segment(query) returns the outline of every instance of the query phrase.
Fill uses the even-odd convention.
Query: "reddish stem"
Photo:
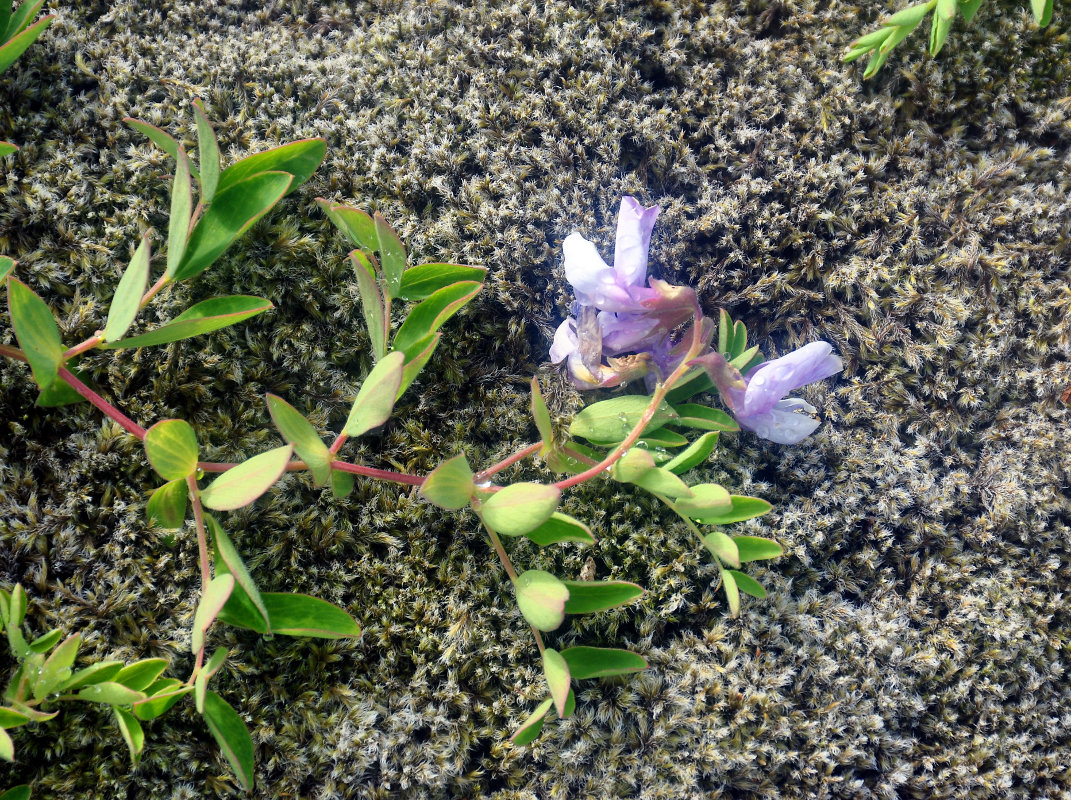
[[[66,368],[61,366],[58,370],[58,374],[77,392],[103,413],[140,440],[144,441],[146,430],[128,417],[80,380]]]
[[[82,353],[95,348],[102,344],[104,340],[102,334],[98,333],[81,343],[69,349],[64,353],[63,358],[64,362]]]
[[[487,481],[487,479],[510,466],[539,451],[543,445],[542,441],[529,445],[496,464],[476,474],[473,481],[477,484],[481,484]]]
[[[331,461],[332,469],[348,472],[391,482],[416,486],[422,486],[426,478],[418,476],[360,465],[339,461]]]

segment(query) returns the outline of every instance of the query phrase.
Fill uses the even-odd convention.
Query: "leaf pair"
[[[516,577],[514,584],[518,606],[525,619],[537,630],[548,631],[557,629],[562,623],[566,614],[582,614],[615,608],[641,596],[643,592],[641,587],[633,583],[621,581],[564,581],[543,570],[527,570]]]
[[[14,14],[11,0],[0,0],[0,74],[9,68],[14,62],[54,21],[56,15],[48,15],[31,26],[30,22],[44,5],[44,0],[25,0]]]

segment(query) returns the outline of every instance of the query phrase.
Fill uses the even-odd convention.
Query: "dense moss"
[[[225,523],[265,589],[310,591],[349,608],[366,629],[360,643],[267,640],[223,627],[212,637],[234,651],[218,685],[244,716],[258,745],[257,796],[277,798],[924,798],[1071,797],[1068,773],[1071,538],[1069,412],[1056,398],[1070,382],[1071,70],[1064,17],[1040,32],[1023,6],[990,4],[931,61],[909,40],[872,85],[836,62],[842,48],[882,11],[841,2],[293,2],[222,0],[207,4],[126,1],[60,4],[51,30],[0,79],[0,136],[24,146],[0,166],[0,250],[20,259],[19,275],[50,302],[70,343],[101,328],[114,285],[141,231],[166,228],[168,160],[120,122],[131,115],[192,138],[190,100],[201,96],[228,158],[304,136],[328,139],[326,165],[202,279],[176,288],[149,312],[163,319],[216,292],[261,294],[277,304],[274,313],[186,344],[87,357],[82,365],[102,392],[143,424],[178,415],[194,423],[209,459],[232,460],[275,444],[262,394],[282,394],[325,431],[338,430],[370,361],[344,245],[310,201],[319,195],[383,211],[420,259],[489,266],[488,292],[449,325],[449,339],[382,432],[346,447],[352,458],[424,472],[461,448],[479,465],[536,436],[527,418],[527,376],[538,371],[561,419],[581,400],[544,366],[550,334],[571,300],[560,268],[560,241],[575,228],[610,251],[618,198],[627,192],[663,206],[651,256],[656,273],[699,288],[703,305],[743,318],[769,356],[822,337],[846,358],[844,374],[803,392],[829,422],[804,444],[789,449],[733,435],[699,476],[772,500],[776,512],[745,527],[783,542],[788,556],[758,571],[771,593],[732,621],[713,589],[715,570],[648,497],[599,485],[571,493],[565,508],[593,525],[597,574],[639,581],[649,592],[636,606],[575,621],[555,641],[632,646],[650,657],[652,669],[634,678],[586,683],[575,716],[524,749],[505,740],[542,691],[533,644],[471,515],[437,513],[405,490],[361,482],[340,502],[295,476]],[[183,676],[197,578],[195,547],[145,525],[142,502],[155,482],[136,442],[86,408],[39,409],[24,365],[0,361],[0,582],[22,581],[32,596],[30,625],[83,632],[89,657],[169,656]],[[231,793],[230,773],[193,709],[183,706],[147,728],[150,743],[136,772],[110,719],[85,708],[16,735],[20,763],[0,769],[0,784],[32,779],[36,798],[197,798]],[[516,546],[520,562],[575,576],[589,552]]]

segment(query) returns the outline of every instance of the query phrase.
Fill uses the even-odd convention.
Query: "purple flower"
[[[758,365],[743,376],[720,353],[711,353],[689,362],[705,368],[740,425],[761,437],[780,444],[795,444],[813,432],[820,423],[814,416],[816,409],[801,399],[785,397],[789,392],[837,373],[844,367],[840,358],[832,354],[832,346],[825,342],[814,342],[775,360]]]
[[[671,332],[697,312],[695,292],[685,287],[677,287],[656,279],[646,279],[651,234],[660,209],[656,206],[645,208],[634,197],[623,197],[619,213],[613,268],[605,263],[592,243],[578,233],[569,234],[563,244],[565,274],[576,295],[575,316],[567,318],[556,331],[550,355],[553,364],[565,360],[574,383],[581,389],[615,386],[641,376],[665,375],[673,368]]]

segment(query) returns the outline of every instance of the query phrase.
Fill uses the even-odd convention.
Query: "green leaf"
[[[895,13],[883,22],[884,26],[907,27],[911,29],[917,26],[936,4],[936,0],[929,0],[929,1],[905,8]]]
[[[246,566],[223,528],[211,514],[205,514],[205,521],[213,540],[214,560],[217,575],[231,575],[234,579],[235,585],[225,605],[223,610],[246,610],[254,616],[254,629],[266,633],[271,631],[270,615],[261,594]]]
[[[226,170],[220,180],[220,185],[214,201],[197,223],[191,234],[182,260],[173,277],[177,281],[192,278],[206,269],[229,248],[231,244],[274,206],[289,190],[294,177],[285,172],[265,172],[223,187]]]
[[[305,462],[311,472],[315,486],[322,486],[330,479],[333,456],[314,427],[302,414],[280,397],[269,393],[266,397],[272,419],[285,440],[292,445],[297,456]]]
[[[732,495],[731,500],[731,507],[722,509],[712,508],[708,511],[695,510],[695,512],[687,512],[687,515],[704,524],[724,525],[746,520],[765,514],[772,510],[772,505],[766,501],[759,498]]]
[[[641,448],[631,448],[621,456],[611,469],[613,477],[620,482],[634,483],[655,468],[653,456],[647,451]]]
[[[195,706],[198,713],[203,714],[208,682],[220,668],[226,659],[227,653],[226,648],[218,647],[207,662],[197,673],[194,684]]]
[[[362,310],[374,355],[377,359],[382,359],[386,352],[389,333],[389,314],[375,277],[374,269],[368,256],[361,251],[355,250],[350,253],[362,302]]]
[[[29,0],[21,3],[17,11],[10,15],[6,25],[0,32],[0,41],[7,42],[26,28],[29,23],[37,14],[44,5],[44,0]],[[10,5],[9,0],[3,0],[6,4]]]
[[[126,666],[116,674],[112,680],[129,688],[138,691],[144,691],[155,682],[168,666],[168,660],[161,658],[149,658],[134,662]]]
[[[757,346],[747,349],[742,353],[729,361],[730,365],[734,367],[743,374],[745,374],[764,361]]]
[[[124,122],[134,130],[146,136],[149,140],[172,158],[177,160],[180,146],[174,138],[160,128],[132,118],[124,118]],[[199,174],[192,164],[189,168],[193,177],[199,179]]]
[[[78,697],[89,702],[93,702],[110,705],[128,705],[147,698],[143,692],[134,690],[115,682],[106,681],[87,686],[78,692]]]
[[[1031,0],[1031,6],[1036,22],[1040,25],[1045,13],[1046,6],[1048,5],[1048,0]]]
[[[165,275],[169,278],[173,278],[184,258],[188,244],[193,205],[192,184],[191,180],[192,168],[185,150],[180,146],[176,146],[176,154],[177,166],[172,186],[167,248],[167,257]]]
[[[62,364],[65,350],[62,344],[58,326],[48,306],[25,284],[10,276],[7,280],[9,309],[16,337],[29,363],[35,381],[41,389],[46,389],[56,380],[59,368]]]
[[[163,678],[153,683],[146,692],[148,699],[133,705],[133,713],[138,719],[146,721],[154,719],[160,716],[187,694],[193,691],[194,687],[185,685],[183,681],[173,678]]]
[[[398,236],[377,211],[374,215],[374,223],[378,243],[376,248],[380,255],[380,261],[387,286],[391,296],[398,296],[400,291],[403,273],[406,265],[406,252]]]
[[[551,518],[560,501],[561,491],[553,485],[524,482],[505,487],[483,501],[479,510],[481,518],[491,529],[505,536],[522,536],[534,530]]]
[[[52,23],[55,18],[54,14],[42,19],[7,41],[0,49],[0,72],[6,71],[18,58]],[[24,2],[20,9],[32,5],[28,2]],[[41,3],[36,4],[40,8]]]
[[[768,539],[760,537],[742,535],[733,537],[739,553],[741,563],[744,563],[775,558],[783,555],[783,549],[778,543]]]
[[[215,692],[210,691],[206,694],[203,716],[212,734],[235,773],[240,785],[248,791],[252,788],[254,777],[254,749],[252,740],[247,728],[239,715]]]
[[[723,355],[731,354],[733,349],[735,330],[732,319],[724,309],[719,309],[718,338],[717,352]]]
[[[123,662],[116,660],[107,660],[90,665],[76,672],[59,687],[61,691],[68,692],[72,690],[108,681],[120,672],[123,667]]]
[[[164,344],[215,331],[235,324],[272,308],[272,304],[264,298],[240,295],[214,298],[203,301],[186,310],[172,321],[153,331],[103,345],[101,349],[119,349]]]
[[[546,453],[553,447],[553,430],[549,411],[543,398],[537,377],[533,376],[531,383],[531,412],[544,447],[541,452]]]
[[[646,473],[633,483],[638,486],[650,492],[663,496],[673,498],[686,498],[692,495],[691,489],[678,477],[672,472],[663,468],[657,467]]]
[[[563,581],[570,593],[564,607],[565,614],[582,614],[614,608],[629,602],[643,595],[643,588],[636,584],[622,581]]]
[[[119,729],[129,749],[134,766],[138,765],[144,746],[145,737],[142,727],[132,712],[113,706],[112,710],[115,714]]]
[[[53,629],[29,643],[29,647],[30,651],[38,653],[44,653],[51,649],[53,646],[63,638],[63,631],[60,629]]]
[[[965,20],[968,25],[979,8],[983,0],[965,0],[965,2],[960,2],[959,9]]]
[[[570,427],[570,435],[584,438],[594,442],[619,442],[629,435],[639,422],[650,403],[650,397],[638,395],[626,395],[593,404],[582,409],[574,418]],[[654,430],[677,417],[676,413],[667,403],[662,403],[651,420],[646,426],[644,430]]]
[[[247,180],[272,172],[288,173],[292,178],[286,193],[294,191],[307,180],[321,164],[326,154],[326,140],[319,138],[295,141],[245,158],[227,168],[221,173],[217,189],[217,202],[219,195]]]
[[[172,530],[181,528],[184,522],[187,508],[188,492],[187,482],[183,477],[170,481],[159,487],[152,494],[146,506],[146,516],[150,522],[163,528]]]
[[[6,34],[11,17],[13,0],[0,0],[0,42],[5,42],[9,38]]]
[[[739,617],[740,607],[739,590],[732,572],[724,569],[721,572],[723,587],[728,601],[732,617],[735,618]]]
[[[212,203],[220,178],[220,157],[217,139],[205,113],[202,103],[199,99],[193,102],[194,113],[197,129],[199,164],[201,176],[201,202],[205,205]]]
[[[3,591],[4,603],[0,605],[3,610],[5,624],[10,628],[19,628],[23,623],[28,606],[28,598],[21,584],[16,583],[10,593]]]
[[[333,497],[340,499],[349,495],[353,490],[355,483],[355,479],[354,474],[340,470],[333,469],[331,473],[331,489]]]
[[[31,790],[30,785],[22,784],[11,788],[0,794],[0,800],[30,800],[31,794]]]
[[[572,678],[578,680],[628,674],[646,669],[648,665],[645,659],[631,651],[620,649],[580,646],[568,648],[560,653],[568,665]]]
[[[551,574],[541,570],[527,570],[519,575],[514,582],[518,605],[523,616],[535,628],[542,631],[549,631],[558,628],[564,619],[566,602],[569,596],[569,590],[563,582]]]
[[[474,491],[473,474],[464,454],[459,454],[439,464],[425,479],[419,490],[419,494],[434,505],[447,510],[457,510],[468,505]]]
[[[0,141],[0,159],[19,150],[18,146],[8,142]],[[0,281],[2,281],[6,274],[2,260],[0,262]],[[14,263],[12,260],[12,267]],[[0,257],[1,258],[8,258],[6,257]]]
[[[0,729],[11,729],[16,728],[31,722],[31,717],[15,709],[8,707],[0,706]]]
[[[34,405],[40,407],[59,407],[75,403],[83,402],[87,400],[73,388],[63,376],[59,375],[55,381],[48,387],[40,391]],[[75,356],[67,363],[66,367],[73,375],[84,383],[90,383],[82,371],[73,367],[79,356]]]
[[[3,281],[12,273],[17,262],[13,259],[7,256],[0,256],[0,281]],[[1,3],[4,0],[0,0]]]
[[[946,40],[951,24],[952,17],[947,18],[936,12],[933,17],[929,47],[929,52],[931,56],[936,56],[942,48]],[[952,0],[953,12],[955,0]],[[940,12],[940,2],[939,4],[939,12]]]
[[[714,555],[723,562],[735,567],[739,567],[741,563],[739,552],[735,542],[727,535],[718,531],[714,531],[703,536],[702,541],[705,547]]]
[[[298,593],[263,593],[263,598],[273,633],[294,636],[331,639],[360,637],[361,629],[357,622],[343,609],[322,599]]]
[[[544,676],[558,715],[563,718],[566,716],[566,703],[570,690],[570,674],[568,665],[562,656],[552,648],[546,648],[543,653],[543,662]]]
[[[34,700],[41,701],[70,679],[72,672],[72,667],[81,643],[81,634],[75,634],[68,638],[54,650],[44,662],[33,688]]]
[[[442,288],[461,282],[474,281],[483,284],[488,269],[480,267],[443,263],[430,263],[410,268],[404,271],[397,296],[402,299],[413,301],[423,300]]]
[[[9,762],[14,762],[14,744],[12,739],[5,729],[0,728],[0,758]]]
[[[706,460],[717,446],[719,432],[707,432],[696,440],[685,450],[663,465],[663,468],[679,475],[683,474]]]
[[[439,290],[412,308],[395,336],[393,348],[404,352],[410,357],[417,351],[417,345],[437,330],[458,311],[478,294],[483,287],[481,283],[469,281],[457,283]]]
[[[716,386],[704,368],[696,368],[690,372],[671,390],[666,394],[666,401],[670,404],[678,404],[697,394],[710,391]]]
[[[541,547],[560,542],[577,542],[585,544],[594,544],[596,540],[587,525],[569,516],[556,511],[548,520],[533,530],[525,534],[526,538],[534,542]]]
[[[671,505],[678,514],[691,518],[705,517],[716,512],[725,512],[731,509],[732,501],[728,492],[718,484],[701,484],[691,487],[692,497],[679,499]]]
[[[214,510],[233,510],[251,504],[274,484],[285,471],[293,450],[292,445],[285,445],[257,455],[226,471],[210,485],[200,492],[202,503],[207,507]]]
[[[366,213],[358,209],[334,203],[323,198],[317,198],[316,202],[335,226],[339,230],[361,249],[371,252],[379,249],[379,243],[373,218]]]
[[[679,417],[671,423],[676,426],[711,431],[740,431],[739,424],[723,411],[711,408],[698,404],[681,404],[674,407]]]
[[[407,359],[397,397],[400,397],[412,383],[431,357],[441,339],[442,333],[436,333],[432,336],[429,336],[412,346],[406,355]]]
[[[145,291],[149,275],[150,251],[148,235],[144,235],[119,283],[108,313],[107,323],[103,333],[105,341],[114,341],[121,338],[130,327],[137,315],[142,295]]]
[[[532,741],[538,736],[542,729],[545,717],[554,702],[551,698],[547,698],[539,704],[529,717],[524,721],[512,735],[510,741],[516,746],[522,746]]]
[[[727,570],[731,574],[737,586],[738,590],[757,598],[761,599],[767,596],[765,589],[756,581],[744,573],[734,570]]]
[[[147,430],[144,441],[144,446],[149,462],[161,477],[168,481],[183,480],[196,472],[198,459],[198,443],[193,427],[183,420],[169,419],[157,423]]]
[[[383,424],[390,418],[403,376],[405,356],[402,352],[393,351],[381,360],[372,370],[360,388],[343,430],[348,436],[355,437]]]
[[[231,574],[219,574],[214,577],[205,589],[195,611],[192,631],[191,652],[196,656],[204,645],[205,634],[215,620],[231,593],[235,585],[235,580]]]

